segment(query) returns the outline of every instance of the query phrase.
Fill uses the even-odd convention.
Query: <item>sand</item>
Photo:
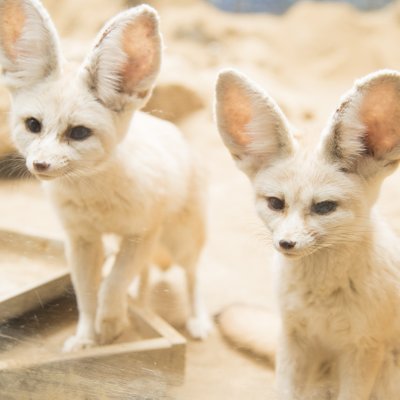
[[[209,237],[201,265],[201,278],[208,307],[213,315],[231,303],[256,304],[274,310],[275,302],[270,264],[271,252],[262,227],[253,210],[251,187],[245,177],[235,167],[220,139],[213,121],[213,94],[218,70],[228,67],[238,68],[253,78],[276,99],[304,142],[314,142],[342,95],[358,77],[381,68],[400,68],[400,3],[395,3],[383,9],[371,12],[361,12],[346,4],[300,2],[282,16],[263,15],[238,15],[224,13],[200,0],[153,0],[152,4],[159,10],[165,43],[165,57],[155,96],[146,108],[154,114],[176,122],[202,157],[209,176]],[[273,371],[267,364],[232,349],[216,329],[205,343],[189,341],[187,357],[187,374],[185,384],[171,392],[172,399],[192,400],[217,399],[273,399]],[[62,36],[62,44],[66,54],[75,60],[83,57],[97,30],[106,19],[122,8],[138,3],[134,1],[80,0],[46,0],[46,4]],[[58,237],[62,236],[58,222],[35,182],[5,183],[0,185],[1,228],[16,228]],[[400,233],[400,173],[396,172],[385,184],[378,207]],[[0,154],[8,153],[10,149],[5,120],[8,108],[7,92],[0,88]]]

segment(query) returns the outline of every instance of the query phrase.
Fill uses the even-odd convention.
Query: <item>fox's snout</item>
[[[43,161],[34,160],[32,163],[33,167],[34,170],[38,172],[43,172],[49,169],[51,165],[50,163]]]
[[[66,154],[61,154],[60,146],[55,142],[53,142],[46,147],[34,146],[32,145],[25,150],[26,166],[29,171],[39,179],[47,179],[59,177],[65,174],[69,163],[68,158]]]
[[[276,249],[284,254],[289,254],[291,255],[298,252],[302,252],[314,244],[314,240],[310,234],[310,230],[305,220],[297,213],[290,213],[286,217],[275,215],[275,223],[270,228],[272,232],[274,245]]]
[[[298,256],[298,257],[310,254],[317,250],[322,242],[320,241],[323,230],[322,225],[319,229],[315,225],[315,221],[309,221],[309,217],[306,215],[302,217],[297,213],[294,215],[289,213],[286,217],[282,215],[273,215],[274,222],[271,224],[267,224],[272,236],[272,242],[276,250],[289,257]]]

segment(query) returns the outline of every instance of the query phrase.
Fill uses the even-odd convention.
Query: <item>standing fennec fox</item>
[[[67,232],[67,256],[78,301],[79,319],[76,335],[67,340],[63,348],[68,351],[110,342],[122,332],[127,320],[127,289],[133,277],[147,268],[153,253],[160,245],[169,252],[173,261],[185,268],[191,309],[187,327],[193,337],[204,338],[210,328],[210,322],[199,297],[196,279],[196,266],[204,239],[204,214],[202,178],[193,156],[178,130],[170,123],[139,113],[132,114],[148,100],[159,69],[161,57],[161,40],[156,12],[148,6],[140,6],[121,13],[106,24],[82,65],[77,67],[65,63],[60,53],[57,35],[48,14],[37,0],[0,0],[0,59],[3,69],[4,81],[12,93],[11,121],[13,138],[30,171],[43,182]],[[101,269],[103,261],[102,236],[105,232],[121,236],[120,250],[110,273],[101,284]]]
[[[396,169],[400,155],[400,73],[393,71],[379,71],[360,80],[344,98],[327,125],[317,150],[313,152],[304,151],[296,143],[285,117],[274,101],[250,80],[235,71],[223,71],[219,77],[216,92],[216,114],[221,136],[240,169],[247,174],[253,184],[257,212],[269,230],[276,250],[275,264],[279,278],[278,289],[282,328],[277,358],[277,382],[280,398],[287,400],[398,400],[400,395],[400,242],[373,209],[383,179]]]

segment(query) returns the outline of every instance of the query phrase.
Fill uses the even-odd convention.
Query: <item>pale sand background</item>
[[[160,12],[166,50],[156,98],[149,107],[156,115],[175,120],[201,154],[209,174],[209,239],[201,265],[201,277],[208,306],[213,315],[232,302],[257,304],[272,308],[275,304],[270,266],[271,252],[263,238],[263,231],[254,214],[250,187],[244,176],[235,168],[219,138],[212,117],[213,92],[217,73],[222,67],[236,67],[247,73],[273,95],[305,141],[314,141],[342,93],[348,89],[356,78],[380,68],[400,68],[400,4],[396,3],[384,9],[368,13],[362,13],[345,4],[314,3],[306,2],[296,5],[284,16],[225,14],[199,0],[156,0],[151,2]],[[268,366],[231,349],[216,330],[204,344],[190,341],[188,347],[186,384],[171,393],[172,398],[190,400],[219,399],[273,399],[273,372]],[[63,39],[62,43],[66,53],[73,58],[82,57],[102,23],[121,9],[137,2],[117,0],[48,0],[43,2],[48,8]],[[52,211],[35,182],[20,183],[7,182],[0,185],[0,228],[12,228],[52,236],[63,236]],[[386,181],[379,206],[396,229],[400,232],[400,176],[399,172]],[[9,151],[5,118],[8,104],[6,93],[0,87],[0,115],[1,155]],[[165,278],[170,281],[181,280],[181,276],[174,271]],[[8,282],[1,281],[2,290]]]

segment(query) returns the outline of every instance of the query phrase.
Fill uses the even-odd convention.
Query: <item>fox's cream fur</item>
[[[79,307],[79,320],[76,334],[65,343],[65,350],[70,351],[112,341],[125,327],[127,316],[127,289],[133,277],[145,272],[157,247],[167,249],[173,261],[185,268],[192,311],[186,326],[193,337],[204,338],[210,329],[210,322],[199,297],[196,275],[196,265],[205,239],[204,190],[200,171],[188,146],[174,125],[136,111],[148,100],[160,66],[162,45],[156,12],[148,6],[140,6],[121,13],[106,24],[99,34],[91,51],[81,66],[74,66],[65,62],[61,55],[55,30],[47,13],[37,0],[0,0],[0,58],[5,83],[12,93],[11,125],[13,138],[18,149],[25,158],[28,169],[43,182],[67,233],[67,253]],[[119,235],[121,239],[120,249],[110,274],[101,282],[103,255],[102,236],[107,233]]]
[[[323,133],[319,146],[314,152],[305,151],[296,143],[286,119],[276,104],[262,89],[238,72],[228,69],[219,75],[216,92],[216,113],[220,134],[238,165],[249,177],[254,188],[257,213],[269,230],[274,247],[282,328],[277,357],[277,384],[280,398],[287,400],[396,400],[400,398],[400,247],[398,239],[373,209],[383,179],[397,167],[400,156],[400,74],[395,71],[379,71],[358,81],[342,100]],[[242,328],[244,345],[257,350],[257,345],[248,345],[247,326]],[[236,323],[235,341],[240,343],[238,328]]]

